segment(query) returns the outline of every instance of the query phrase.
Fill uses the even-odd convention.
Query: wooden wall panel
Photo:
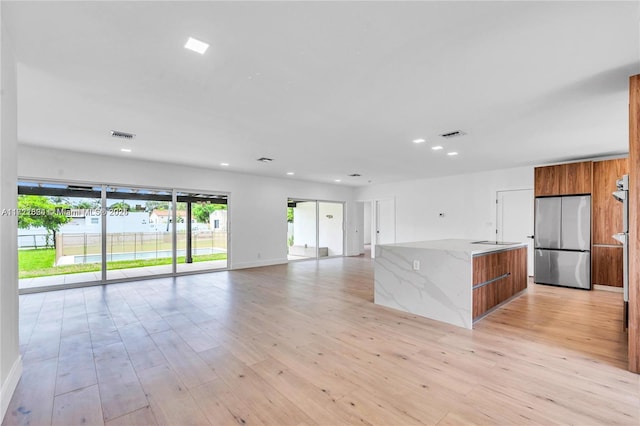
[[[560,195],[583,194],[590,194],[592,189],[592,161],[571,163],[542,167],[538,167],[534,169],[534,190],[535,196],[549,196]]]
[[[527,249],[525,248],[521,250],[516,250],[512,251],[512,255],[510,259],[510,263],[511,265],[510,269],[512,273],[511,277],[513,281],[513,290],[514,294],[523,290],[527,288],[528,281],[527,260]]]
[[[592,164],[591,160],[586,162],[571,163],[560,165],[561,168],[560,195],[583,194],[590,194],[592,189],[591,186]]]
[[[534,191],[536,196],[558,195],[560,191],[561,170],[560,166],[548,166],[546,167],[538,167],[534,169]]]
[[[592,218],[593,225],[592,244],[612,244],[617,245],[621,244],[611,237],[615,233],[621,232],[622,228],[622,203],[615,200],[612,194],[616,187],[616,180],[629,172],[628,158],[593,162]]]
[[[623,287],[623,252],[622,247],[610,247],[594,246],[591,251],[592,265],[592,284],[605,285],[619,287]]]
[[[629,193],[630,197],[629,208],[629,262],[630,266],[629,275],[629,319],[628,336],[629,346],[628,350],[629,360],[629,370],[640,374],[640,75],[630,76],[629,121],[629,168],[630,172]]]

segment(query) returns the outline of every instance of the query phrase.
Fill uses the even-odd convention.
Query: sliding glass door
[[[300,200],[292,199],[288,201],[288,233],[287,237],[288,251],[288,260],[294,260],[317,258],[317,243],[317,208],[316,201]]]
[[[173,249],[172,236],[173,230],[172,191],[143,188],[107,186],[106,191],[106,208],[103,214],[106,225],[106,280],[117,280],[152,275],[173,273]],[[184,219],[178,215],[178,220]]]
[[[26,289],[47,286],[59,286],[101,279],[102,269],[101,257],[102,235],[100,228],[101,208],[101,186],[60,184],[25,181],[19,181],[18,186],[18,208],[16,212],[7,212],[18,216],[18,251],[19,289]]]
[[[319,249],[325,251],[319,255],[325,254],[327,256],[340,256],[344,254],[344,233],[343,229],[344,225],[344,204],[339,202],[318,202],[319,220]]]
[[[340,202],[330,202],[311,200],[289,199],[287,213],[288,231],[287,236],[288,260],[314,259],[335,256],[340,256],[344,254],[344,204]]]
[[[220,195],[186,192],[177,192],[177,212],[182,219],[177,222],[177,272],[190,272],[202,270],[227,268],[227,230],[228,226],[227,215],[227,195]]]
[[[227,268],[228,215],[226,194],[211,194],[170,189],[107,185],[83,185],[62,183],[19,181],[18,186],[18,209],[2,214],[13,214],[18,217],[19,287],[21,291],[34,291],[51,287],[60,288],[105,282]]]

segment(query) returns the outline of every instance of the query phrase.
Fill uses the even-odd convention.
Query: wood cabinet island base
[[[471,240],[448,239],[442,240],[392,244],[376,246],[374,296],[374,303],[469,329],[475,321],[481,318],[492,310],[523,292],[527,286],[527,248],[525,243],[481,243]]]

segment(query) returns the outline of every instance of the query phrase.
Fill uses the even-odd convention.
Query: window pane
[[[107,210],[103,216],[107,224],[106,240],[107,280],[119,279],[160,274],[168,274],[172,273],[173,252],[172,247],[172,194],[170,190],[156,190],[137,188],[107,187]]]
[[[18,243],[19,289],[53,286],[96,281],[101,280],[101,237],[100,226],[94,223],[100,216],[100,208],[101,187],[31,182],[18,182]]]
[[[287,240],[288,248],[288,259],[292,260],[316,258],[316,234],[317,230],[316,209],[316,201],[292,200],[288,200],[288,236]]]
[[[338,256],[343,255],[343,213],[344,207],[343,203],[331,202],[319,202],[319,245],[320,257],[325,256]]]
[[[177,196],[177,211],[180,217],[177,227],[177,272],[184,272],[227,268],[227,226],[228,220],[227,199],[225,195],[179,192]]]

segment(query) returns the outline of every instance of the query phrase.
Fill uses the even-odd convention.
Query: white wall
[[[396,242],[402,242],[450,238],[495,239],[496,209],[496,192],[500,190],[533,188],[533,167],[517,168],[438,178],[417,180],[367,186],[356,190],[355,200],[370,200],[396,198]],[[443,218],[438,215],[444,213]]]
[[[363,237],[363,244],[371,244],[371,229],[372,231],[371,224],[372,213],[371,206],[371,202],[363,202],[363,225],[362,229]]]
[[[18,313],[17,231],[17,216],[0,216],[0,422],[3,418],[22,371],[22,364],[19,352]],[[0,109],[0,207],[14,210],[17,206],[16,166],[17,154],[17,94],[16,65],[6,28],[2,23],[2,6],[0,3],[0,44],[1,48],[0,69],[1,100]]]
[[[354,221],[350,207],[353,203],[353,188],[343,186],[264,177],[169,164],[141,161],[119,157],[106,157],[68,151],[55,150],[21,144],[18,148],[18,175],[24,178],[51,179],[69,182],[107,183],[127,185],[221,192],[229,193],[230,246],[231,268],[239,268],[287,262],[287,247],[286,243],[287,229],[287,201],[288,197],[342,201],[347,203],[347,255],[358,255]]]

